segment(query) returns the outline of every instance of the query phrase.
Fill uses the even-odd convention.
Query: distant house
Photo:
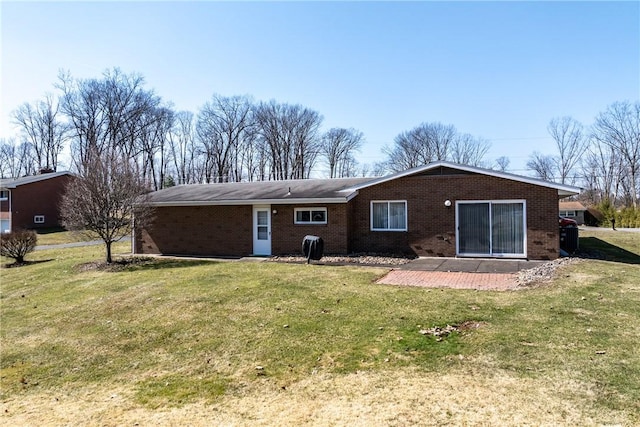
[[[61,225],[59,210],[59,204],[66,184],[73,175],[69,172],[54,172],[12,179],[0,179],[0,232],[4,233],[20,229],[32,229],[56,227]]]
[[[302,240],[306,234],[323,237],[325,253],[342,254],[363,252],[398,253],[439,257],[494,257],[552,259],[559,257],[558,198],[579,194],[578,188],[496,171],[447,162],[436,162],[381,178],[320,179],[235,183],[184,185],[164,189],[150,194],[150,200],[155,209],[153,223],[135,231],[134,251],[138,253],[219,256],[274,255],[300,253]]]
[[[583,204],[577,201],[565,201],[567,202],[559,201],[559,215],[568,218],[573,219],[580,225],[585,225],[585,213],[587,209]]]

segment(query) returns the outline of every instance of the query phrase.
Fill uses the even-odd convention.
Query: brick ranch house
[[[353,178],[182,185],[150,193],[150,203],[155,209],[153,223],[134,232],[134,252],[142,254],[162,254],[232,256],[299,254],[304,235],[317,235],[324,239],[325,254],[342,254],[363,252],[400,253],[434,257],[500,257],[548,260],[559,257],[558,199],[579,193],[580,189],[527,177],[441,161],[380,178]]]
[[[59,210],[59,204],[66,185],[73,175],[67,171],[59,172],[45,173],[13,179],[0,179],[0,234],[21,229],[33,229],[57,227],[61,225]]]

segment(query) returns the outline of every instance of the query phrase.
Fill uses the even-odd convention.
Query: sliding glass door
[[[456,202],[457,240],[457,254],[468,256],[526,256],[526,246],[525,201],[498,201],[464,202]]]

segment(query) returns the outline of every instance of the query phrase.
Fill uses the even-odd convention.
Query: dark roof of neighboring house
[[[13,189],[19,186],[24,185],[65,175],[72,175],[72,173],[67,171],[63,171],[59,172],[45,173],[42,174],[22,177],[18,178],[0,179],[0,188]]]
[[[403,177],[446,168],[468,173],[477,173],[556,189],[560,197],[574,195],[580,193],[580,188],[553,183],[533,178],[448,162],[441,161],[383,177],[289,180],[234,183],[194,184],[176,186],[150,193],[150,204],[157,206],[180,206],[261,204],[346,203],[357,195],[359,190],[365,188]]]
[[[577,201],[570,201],[562,202],[563,201],[559,202],[559,210],[567,211],[565,210],[574,211],[586,211],[587,209],[583,204]]]
[[[228,183],[194,184],[181,185],[160,190],[150,194],[150,201],[152,205],[165,206],[189,206],[222,204],[229,205],[251,204],[320,203],[345,203],[358,193],[357,191],[344,189],[369,181],[375,178],[337,178],[335,179],[311,179]]]

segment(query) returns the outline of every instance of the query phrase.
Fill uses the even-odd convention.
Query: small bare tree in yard
[[[79,230],[96,233],[104,242],[106,247],[106,263],[112,263],[111,248],[113,243],[130,234],[133,225],[134,217],[137,224],[144,224],[149,218],[152,210],[146,203],[147,186],[141,179],[130,161],[113,153],[99,155],[95,154],[89,156],[87,162],[82,169],[82,174],[68,184],[61,203],[61,211],[64,226],[72,230]]]
[[[34,250],[37,242],[37,236],[35,232],[31,230],[20,230],[3,234],[0,235],[0,255],[15,259],[17,265],[24,263],[24,258],[26,255]]]

